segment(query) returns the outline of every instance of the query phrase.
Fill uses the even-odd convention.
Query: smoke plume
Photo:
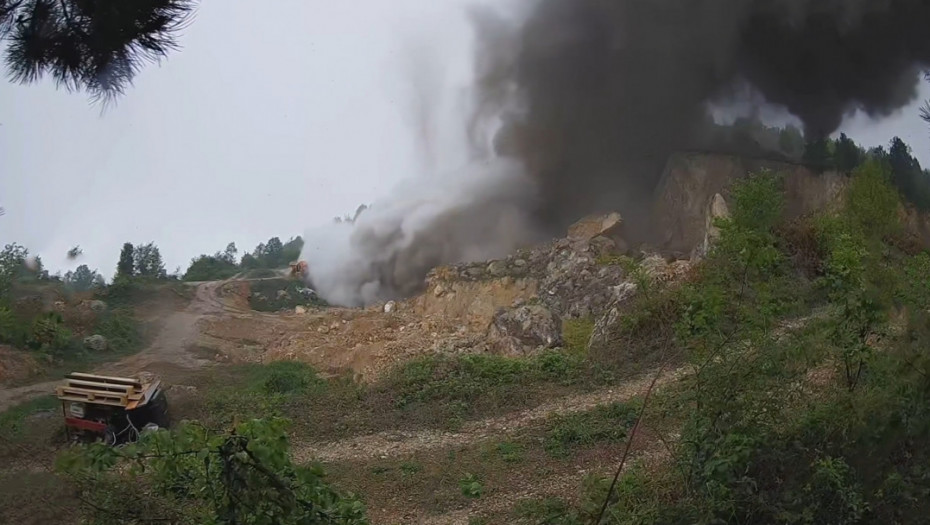
[[[421,290],[426,274],[435,266],[462,261],[483,260],[505,256],[524,242],[536,240],[540,236],[530,211],[536,207],[533,185],[516,162],[499,159],[488,163],[475,163],[448,177],[411,180],[397,188],[390,197],[359,214],[355,222],[327,225],[307,233],[302,258],[308,261],[311,283],[322,296],[335,304],[357,306],[388,299],[412,295]]]
[[[823,136],[836,130],[845,116],[856,109],[876,117],[885,116],[915,99],[920,70],[930,65],[930,40],[925,33],[930,24],[930,1],[910,0],[540,0],[514,39],[519,49],[485,46],[480,61],[489,65],[482,81],[489,93],[513,84],[525,112],[512,120],[499,138],[508,153],[520,158],[539,183],[545,204],[543,217],[555,229],[594,209],[618,208],[634,223],[646,223],[646,204],[669,153],[682,149],[745,150],[708,133],[708,104],[725,107],[747,90],[802,120],[807,136]],[[501,24],[485,11],[473,18],[492,34]],[[502,110],[499,100],[490,96],[486,102]]]
[[[433,265],[500,254],[543,233],[558,233],[580,216],[597,211],[618,210],[625,216],[632,242],[648,240],[650,198],[670,152],[696,149],[758,154],[768,148],[716,132],[709,110],[747,101],[777,107],[801,120],[808,136],[824,136],[836,130],[845,116],[857,110],[881,118],[915,100],[921,70],[930,66],[930,1],[913,0],[536,0],[516,22],[486,8],[469,11],[477,39],[475,54],[475,106],[465,126],[473,161],[451,187],[437,184],[434,191],[404,189],[366,212],[348,235],[342,235],[325,257],[307,252],[313,280],[326,297],[343,304],[360,304],[419,291],[425,274]]]

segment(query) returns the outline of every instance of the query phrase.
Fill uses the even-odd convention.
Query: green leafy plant
[[[145,433],[137,443],[119,448],[93,445],[66,452],[58,460],[58,469],[72,479],[80,491],[83,517],[90,523],[134,522],[142,515],[150,520],[191,523],[247,523],[259,525],[295,524],[367,524],[364,506],[355,496],[338,491],[327,483],[320,467],[297,467],[290,462],[284,419],[250,420],[225,433],[212,432],[197,424],[182,424],[176,430]]]
[[[484,489],[483,485],[479,479],[474,474],[466,473],[459,481],[460,490],[463,495],[468,498],[476,499],[482,496]]]

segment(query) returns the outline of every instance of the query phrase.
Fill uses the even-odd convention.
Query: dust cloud
[[[349,306],[408,295],[421,289],[425,275],[436,264],[500,256],[519,245],[562,230],[580,216],[597,211],[618,210],[625,214],[634,243],[648,239],[650,199],[670,152],[697,149],[742,153],[746,143],[712,130],[711,106],[719,110],[751,100],[800,119],[808,136],[822,136],[837,130],[844,117],[858,110],[879,118],[914,101],[921,72],[930,66],[930,40],[924,34],[930,23],[930,2],[915,0],[541,0],[523,3],[519,20],[486,6],[467,11],[475,31],[473,94],[467,117],[456,120],[464,131],[465,162],[442,177],[425,177],[405,185],[361,215],[354,225],[335,225],[308,232],[304,258],[309,262],[312,281],[326,299]],[[427,120],[428,108],[420,107],[417,133],[422,134],[431,160],[437,152]]]

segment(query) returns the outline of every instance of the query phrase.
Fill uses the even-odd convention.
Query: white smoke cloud
[[[538,240],[540,232],[535,228],[533,217],[538,201],[535,186],[518,162],[495,157],[489,146],[499,124],[495,115],[487,114],[486,101],[478,100],[474,67],[462,67],[474,61],[473,41],[461,38],[440,43],[442,39],[413,38],[401,44],[402,56],[398,69],[405,77],[408,90],[405,116],[421,154],[421,172],[412,174],[384,198],[375,202],[352,223],[330,223],[310,229],[304,236],[305,244],[301,258],[309,264],[309,280],[323,298],[336,305],[357,306],[411,295],[422,289],[427,272],[438,265],[503,257],[519,246]],[[470,21],[462,10],[461,27],[470,35]],[[502,100],[495,106],[502,111],[508,109]],[[476,114],[481,116],[480,126],[475,125]],[[454,32],[448,27],[442,26],[446,33]]]
[[[429,270],[441,264],[490,259],[504,256],[523,244],[537,239],[538,235],[529,210],[533,210],[536,200],[532,184],[518,164],[501,159],[476,163],[441,177],[412,179],[400,185],[385,199],[374,204],[360,215],[355,223],[332,223],[307,231],[302,258],[309,264],[309,279],[323,298],[332,303],[348,306],[357,306],[410,295],[419,291]]]

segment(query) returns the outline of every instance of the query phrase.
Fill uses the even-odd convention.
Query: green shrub
[[[0,342],[13,345],[13,346],[22,347],[26,345],[29,339],[30,335],[28,324],[22,322],[10,308],[4,305],[0,305]]]
[[[165,430],[144,434],[139,442],[122,447],[107,447],[101,444],[73,449],[59,457],[58,468],[72,480],[83,504],[80,510],[85,523],[129,523],[138,521],[140,511],[149,520],[177,523],[247,523],[261,525],[292,523],[339,523],[347,525],[368,523],[364,506],[354,495],[338,491],[324,480],[325,473],[318,467],[298,467],[291,462],[284,420],[251,420],[240,424],[232,432],[213,432],[197,424],[185,423],[170,431]]]
[[[53,356],[61,356],[68,351],[81,352],[81,345],[74,337],[70,329],[66,327],[60,314],[54,313],[48,313],[35,318],[32,324],[32,331],[28,345],[34,349]]]
[[[889,169],[876,160],[870,160],[855,170],[851,183],[846,195],[845,210],[852,222],[857,226],[868,236],[878,238],[892,233],[899,228],[898,209],[901,203],[898,192],[891,186]]]
[[[482,496],[484,488],[482,483],[474,474],[466,473],[459,481],[460,490],[465,497],[476,499]]]
[[[103,336],[107,339],[109,348],[117,353],[127,353],[140,350],[144,344],[139,324],[130,310],[122,309],[112,309],[100,315],[94,329],[95,333]]]
[[[264,373],[268,376],[262,381],[262,389],[269,394],[294,394],[306,392],[310,386],[321,384],[315,370],[304,363],[293,361],[281,361],[271,363],[265,367]]]

